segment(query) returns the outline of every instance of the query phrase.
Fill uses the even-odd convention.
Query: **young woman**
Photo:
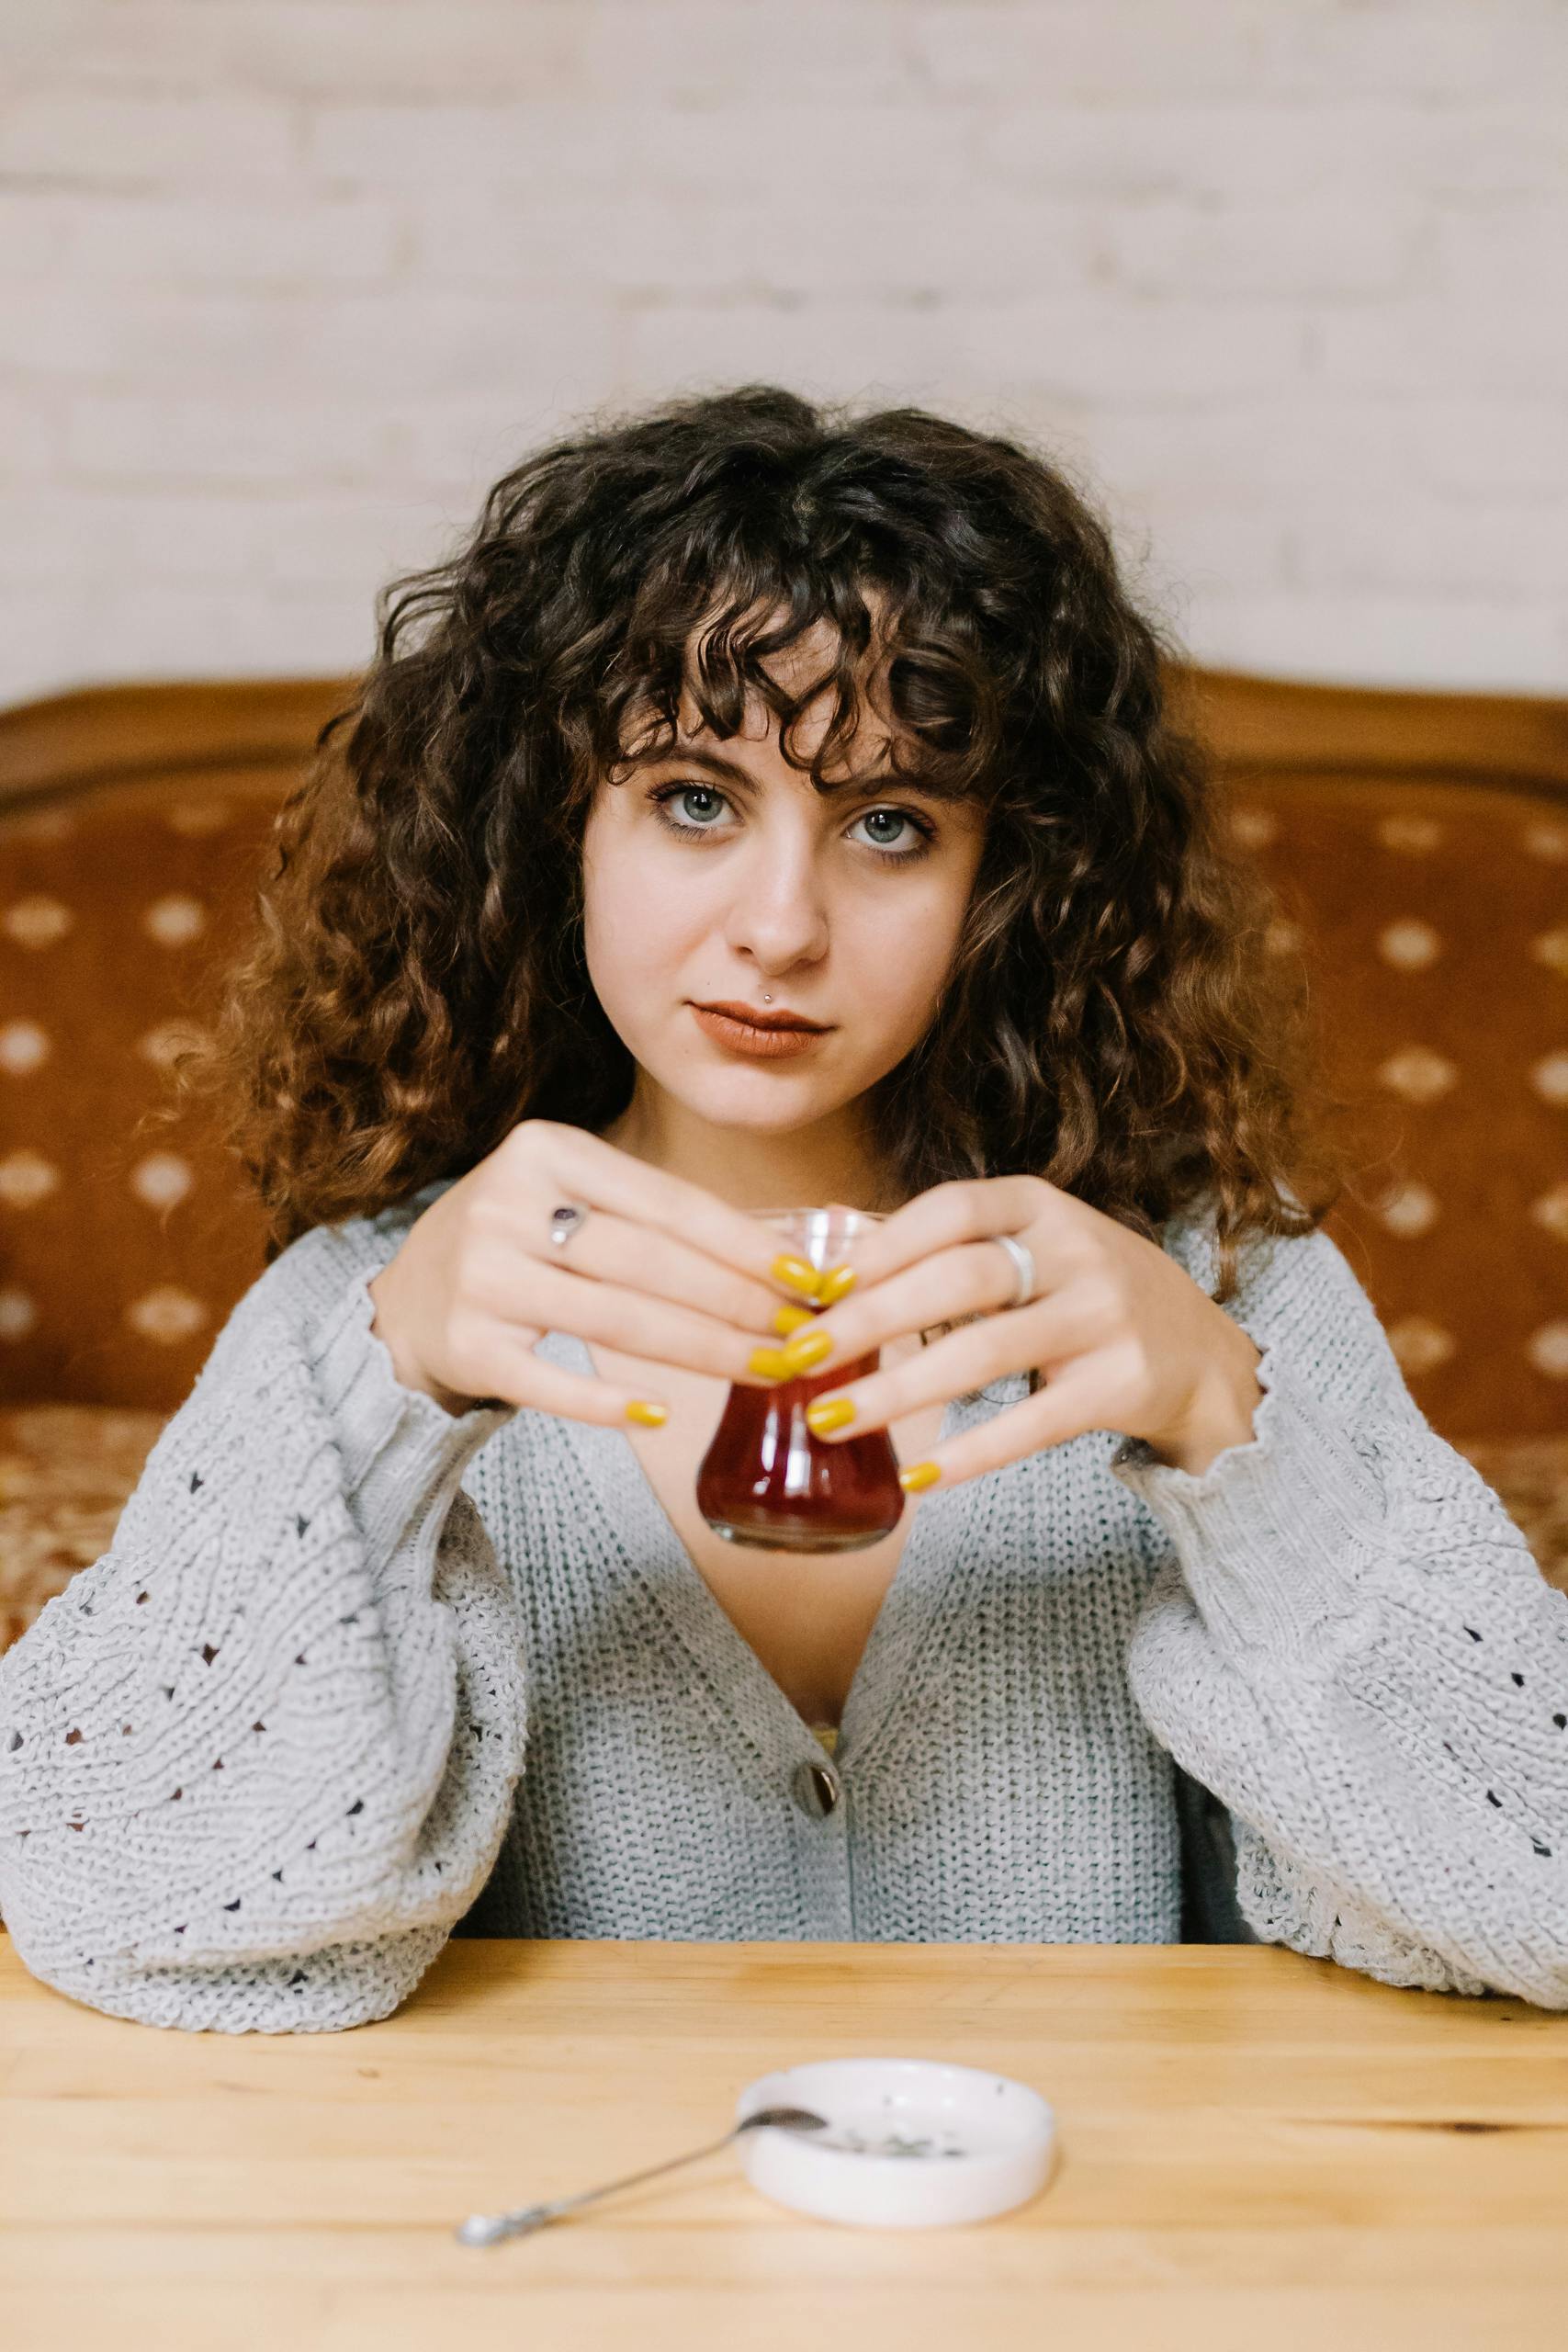
[[[278,822],[280,854],[210,1053],[196,1066],[275,1225],[275,1251],[154,1450],[114,1540],[0,1664],[0,1905],[27,1965],[112,2014],[225,2030],[334,2029],[396,2007],[451,1934],[1109,1941],[1262,1936],[1399,1983],[1568,2007],[1568,1615],[1497,1498],[1415,1408],[1364,1292],[1321,1226],[1347,1169],[1310,1102],[1309,1032],[1298,978],[1263,952],[1267,893],[1229,854],[1204,759],[1167,714],[1164,648],[1123,592],[1105,528],[1037,455],[911,408],[853,418],[761,387],[612,421],[538,453],[496,486],[456,560],[386,593],[378,658]],[[888,1427],[914,1501],[880,1544],[822,1556],[728,1547],[695,1512],[693,1480],[728,1391],[876,1350],[880,1368],[821,1399],[825,1440]],[[750,1211],[832,1201],[886,1219],[796,1339],[810,1276]]]

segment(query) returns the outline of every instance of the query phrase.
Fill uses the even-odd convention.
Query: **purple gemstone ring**
[[[549,1240],[554,1247],[560,1250],[585,1220],[590,1212],[587,1204],[567,1203],[556,1206],[551,1213],[549,1227]]]

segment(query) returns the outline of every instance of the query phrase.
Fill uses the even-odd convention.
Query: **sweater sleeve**
[[[1547,1583],[1503,1503],[1463,1456],[1433,1431],[1414,1401],[1370,1301],[1336,1244],[1321,1231],[1275,1243],[1266,1270],[1226,1306],[1262,1351],[1253,1438],[1221,1453],[1200,1477],[1161,1462],[1143,1441],[1124,1440],[1109,1466],[1145,1503],[1156,1569],[1128,1650],[1129,1686],[1162,1746],[1230,1810],[1240,1914],[1258,1937],[1398,1984],[1474,1995],[1509,1993],[1548,2009],[1568,2009],[1568,1596]]]
[[[112,2015],[161,2026],[233,2032],[333,2030],[387,2016],[411,1993],[489,1875],[505,1831],[525,1739],[521,1623],[481,1519],[458,1483],[468,1459],[514,1408],[496,1402],[456,1417],[397,1382],[367,1286],[390,1250],[367,1220],[309,1231],[280,1255],[234,1308],[186,1402],[161,1431],[106,1553],[51,1600],[0,1662],[0,1913],[28,1971],[71,1997]]]

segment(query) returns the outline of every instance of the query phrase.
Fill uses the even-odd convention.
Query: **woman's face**
[[[584,839],[585,951],[590,978],[609,1020],[648,1080],[703,1121],[766,1136],[831,1121],[918,1045],[936,1014],[984,844],[984,813],[895,785],[877,789],[888,739],[865,718],[826,795],[783,759],[774,715],[754,696],[741,737],[696,739],[697,715],[687,695],[679,710],[681,751],[618,772],[620,782],[600,781]],[[826,1029],[784,1055],[747,1050],[746,1035],[698,1014],[715,1003],[803,1016]],[[795,691],[824,665],[808,638],[769,662],[771,674]],[[825,688],[795,730],[797,756],[815,749],[831,717],[832,693]]]

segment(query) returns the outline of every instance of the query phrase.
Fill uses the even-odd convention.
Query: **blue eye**
[[[723,796],[710,786],[687,785],[674,787],[672,792],[655,796],[661,807],[667,798],[677,797],[683,802],[694,799],[703,799],[716,803],[722,801]],[[690,830],[705,830],[709,828],[705,825],[699,825]]]
[[[897,827],[908,829],[915,823],[908,812],[894,808],[883,808],[871,811],[855,821],[871,827],[891,823]],[[880,840],[874,840],[870,845],[884,850],[888,849],[902,837],[897,831]],[[910,855],[919,854],[918,849],[908,849],[900,853],[899,862],[905,862]]]
[[[669,831],[690,840],[702,831],[716,831],[712,817],[728,803],[728,796],[713,786],[687,784],[666,786],[648,795],[659,819]],[[912,865],[930,852],[935,827],[910,810],[888,807],[866,811],[853,822],[859,825],[899,828],[890,836],[895,842],[908,836],[908,846],[895,849],[874,841],[862,843],[886,865]],[[709,812],[693,821],[682,821],[671,812],[672,804],[696,801],[710,804]]]

